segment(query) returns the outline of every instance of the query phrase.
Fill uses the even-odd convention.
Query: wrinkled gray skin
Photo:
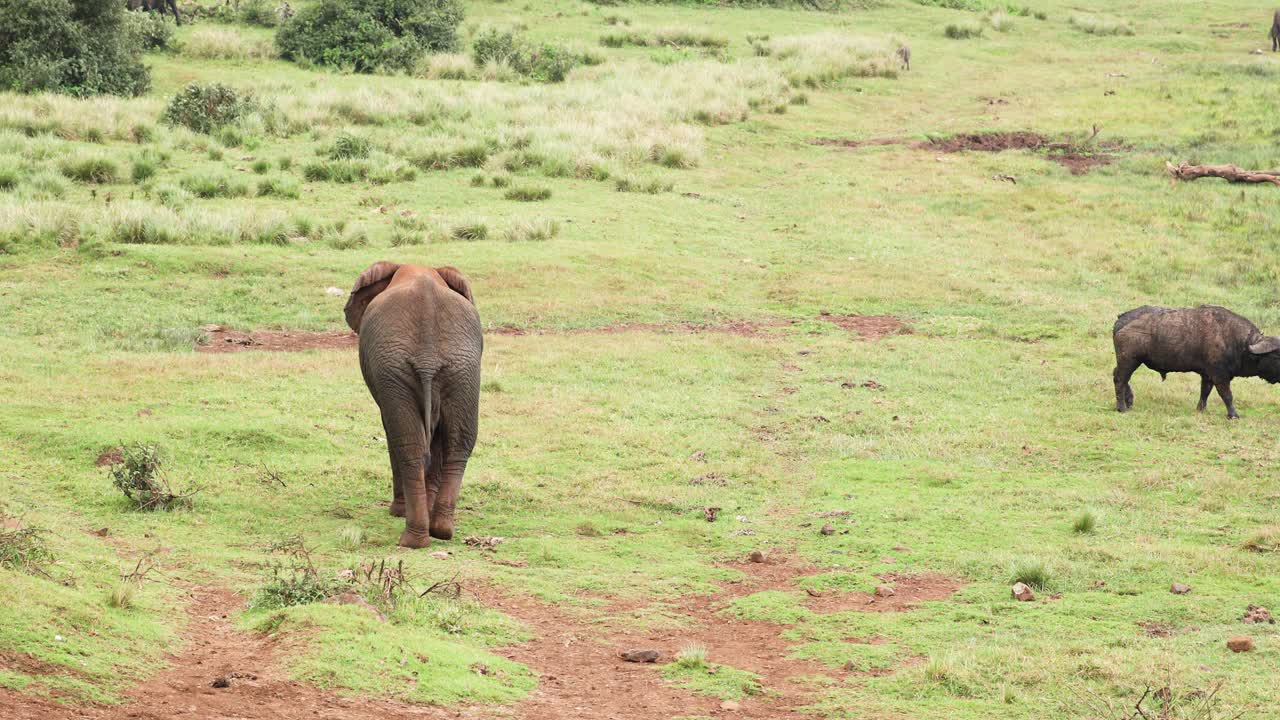
[[[477,438],[482,329],[467,280],[457,270],[379,262],[369,268],[358,278],[345,310],[348,323],[359,335],[359,359],[364,380],[381,412],[393,477],[392,515],[405,517],[406,525],[398,544],[415,549],[428,546],[431,537],[448,540],[453,536],[457,500],[465,468]]]
[[[1211,389],[1216,388],[1227,409],[1229,419],[1239,418],[1234,405],[1230,385],[1234,377],[1261,377],[1270,383],[1280,382],[1280,338],[1265,335],[1250,321],[1222,307],[1207,305],[1194,308],[1174,309],[1151,306],[1143,306],[1120,315],[1114,325],[1113,336],[1117,364],[1113,373],[1117,410],[1122,413],[1132,407],[1134,396],[1129,381],[1134,371],[1143,364],[1165,377],[1169,372],[1194,372],[1201,376],[1201,391],[1197,410],[1204,412]]]

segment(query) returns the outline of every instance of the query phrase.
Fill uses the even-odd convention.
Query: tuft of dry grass
[[[271,41],[246,38],[234,30],[214,27],[202,27],[195,30],[182,45],[181,54],[198,59],[207,59],[251,61],[275,58],[275,49]]]

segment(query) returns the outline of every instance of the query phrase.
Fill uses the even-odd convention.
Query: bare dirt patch
[[[117,447],[103,449],[95,460],[95,467],[108,467],[123,462],[122,448]]]
[[[868,340],[878,340],[884,337],[901,334],[910,334],[911,330],[897,317],[890,315],[838,315],[824,312],[820,315],[820,319],[833,323],[846,330],[857,334],[859,339]]]
[[[290,352],[323,349],[338,349],[355,348],[358,344],[358,336],[349,331],[330,331],[316,332],[281,330],[236,331],[220,326],[206,326],[201,328],[208,341],[196,346],[197,352],[216,353],[247,351]]]
[[[1109,140],[1094,143],[1092,137],[1082,142],[1063,140],[1055,141],[1041,134],[1027,131],[987,133],[964,133],[921,141],[915,141],[905,138],[878,138],[859,140],[825,138],[812,141],[814,145],[854,148],[869,146],[904,145],[914,149],[945,153],[954,153],[970,151],[985,152],[1000,152],[1008,150],[1027,150],[1041,153],[1047,159],[1065,166],[1075,175],[1085,174],[1095,168],[1115,162],[1115,153],[1127,149],[1123,143]]]
[[[167,720],[171,718],[235,718],[239,720],[313,720],[317,718],[339,718],[357,720],[431,720],[460,717],[458,712],[392,702],[351,699],[285,679],[276,662],[277,642],[268,636],[242,633],[233,628],[228,617],[242,606],[241,597],[223,589],[197,588],[191,598],[182,651],[168,658],[171,666],[129,691],[122,706],[72,707],[0,688],[0,706],[4,720],[103,720],[121,718],[136,720]],[[0,667],[8,667],[8,653],[0,658]],[[20,665],[16,669],[27,674],[36,674]]]
[[[747,337],[759,336],[764,330],[795,325],[793,320],[767,320],[761,321],[734,320],[721,323],[701,323],[685,322],[663,323],[619,323],[593,328],[578,328],[561,331],[555,330],[523,328],[507,325],[490,328],[487,332],[491,334],[513,336],[558,334],[579,335],[638,333],[683,334],[695,334],[716,333]]]

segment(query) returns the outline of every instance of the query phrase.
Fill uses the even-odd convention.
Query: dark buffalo
[[[151,12],[159,12],[162,16],[167,10],[172,12],[176,24],[180,25],[182,24],[177,5],[176,0],[127,0],[126,5],[129,10],[139,11],[143,10]]]
[[[1123,412],[1132,407],[1134,396],[1128,381],[1135,370],[1143,364],[1164,376],[1171,372],[1194,372],[1201,376],[1201,390],[1198,411],[1204,411],[1211,388],[1216,388],[1228,411],[1229,419],[1239,418],[1233,403],[1230,384],[1234,377],[1261,377],[1270,383],[1280,383],[1280,338],[1264,335],[1251,321],[1222,307],[1207,305],[1194,308],[1175,309],[1151,306],[1143,306],[1120,315],[1114,325],[1113,336],[1117,364],[1113,375],[1115,386],[1117,411]]]
[[[1280,51],[1280,10],[1276,10],[1273,16],[1273,22],[1269,34],[1271,41],[1272,39],[1273,52]]]

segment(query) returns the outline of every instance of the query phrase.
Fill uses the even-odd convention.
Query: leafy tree
[[[54,91],[78,95],[111,94],[133,96],[145,92],[150,86],[150,73],[141,60],[142,38],[128,21],[122,0],[0,0],[0,89],[24,92]]]
[[[455,50],[458,44],[456,32],[463,16],[461,0],[322,0],[301,10],[278,30],[276,41],[282,57],[361,71],[409,69],[421,53]]]

